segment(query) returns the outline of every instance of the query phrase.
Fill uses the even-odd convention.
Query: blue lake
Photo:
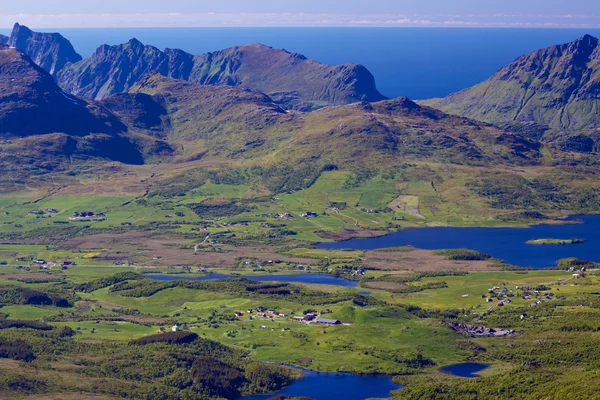
[[[205,276],[195,277],[190,277],[183,275],[144,275],[148,278],[156,280],[169,281],[187,280],[188,281],[200,281],[244,278],[255,281],[274,281],[290,283],[320,284],[327,285],[331,285],[347,287],[354,287],[358,285],[358,282],[353,281],[342,278],[324,275],[316,274],[279,275],[265,275],[243,276],[237,276],[218,274],[210,274]]]
[[[305,378],[296,381],[289,386],[282,390],[273,394],[265,395],[243,397],[243,400],[260,400],[269,399],[277,395],[302,396],[320,400],[332,400],[336,399],[353,400],[363,400],[367,398],[390,398],[390,391],[401,389],[402,385],[394,384],[391,376],[363,375],[324,373],[319,373],[312,371],[305,371]]]
[[[466,378],[476,378],[481,377],[476,374],[490,367],[486,364],[474,363],[462,363],[460,364],[455,364],[440,368],[441,373],[453,375]]]
[[[420,249],[427,249],[431,250],[465,248],[485,253],[514,265],[539,268],[556,266],[556,262],[561,258],[574,257],[600,262],[600,215],[572,216],[567,221],[576,221],[581,223],[562,225],[537,225],[527,228],[458,228],[446,227],[424,228],[410,228],[383,237],[362,239],[352,239],[344,242],[326,243],[320,243],[318,247],[330,249],[349,249],[368,250],[401,246],[413,246]],[[532,245],[525,242],[535,238],[573,239],[571,238],[585,239],[587,243],[568,245]]]

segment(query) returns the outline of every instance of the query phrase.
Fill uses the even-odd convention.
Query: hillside
[[[5,171],[23,162],[51,169],[75,154],[98,157],[132,163],[139,163],[143,161],[140,154],[132,143],[120,135],[128,130],[116,117],[104,108],[98,105],[67,94],[58,87],[48,72],[40,68],[26,55],[15,49],[5,48],[0,51],[0,139],[2,139],[2,161],[7,163]]]
[[[6,36],[0,34],[0,46],[4,46],[8,44],[8,42],[9,38]]]
[[[57,33],[44,33],[34,32],[28,28],[17,23],[14,27],[11,35],[8,41],[8,45],[16,48],[29,56],[38,65],[47,71],[52,75],[55,75],[68,64],[77,62],[83,59],[74,49],[70,42],[61,35]]]
[[[406,160],[431,160],[456,163],[479,164],[488,162],[529,164],[538,162],[540,144],[526,139],[518,134],[505,132],[497,128],[421,106],[405,98],[374,103],[357,103],[343,106],[329,107],[309,113],[286,112],[263,93],[239,88],[210,86],[165,78],[159,74],[146,77],[130,89],[130,93],[109,98],[102,103],[120,117],[126,124],[155,137],[163,139],[177,150],[177,161],[206,159],[219,160],[251,159],[255,162],[301,163],[322,164],[334,163],[344,168],[366,164],[384,163],[390,165]]]
[[[242,87],[261,91],[272,97],[274,101],[286,107],[301,110],[310,110],[329,105],[347,104],[358,101],[378,101],[385,98],[376,90],[374,78],[364,66],[355,65],[328,66],[308,59],[303,56],[257,44],[248,46],[236,47],[218,52],[197,56],[175,49],[160,50],[152,46],[145,45],[133,38],[128,43],[114,46],[103,45],[88,59],[69,65],[58,74],[57,81],[63,89],[75,95],[100,100],[126,91],[137,83],[145,74],[158,72],[167,77],[209,85]]]
[[[442,111],[496,124],[515,121],[525,123],[534,122],[558,130],[571,130],[592,129],[600,126],[600,47],[597,38],[587,35],[570,43],[559,45],[536,51],[518,58],[511,64],[501,69],[487,81],[444,98],[430,100],[422,103],[438,108]]]

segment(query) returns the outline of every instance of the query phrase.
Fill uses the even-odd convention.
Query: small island
[[[558,245],[579,244],[586,243],[586,240],[582,239],[549,239],[535,238],[537,239],[532,239],[526,242],[527,244],[542,245]]]

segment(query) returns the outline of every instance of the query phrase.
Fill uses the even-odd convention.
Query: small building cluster
[[[58,209],[50,208],[45,208],[47,209],[37,210],[33,210],[29,212],[30,214],[35,215],[54,214],[58,214],[59,212],[59,210]]]
[[[83,219],[94,218],[104,218],[105,214],[101,212],[97,213],[98,212],[83,211],[81,212],[74,212],[72,217],[68,219],[73,220]]]

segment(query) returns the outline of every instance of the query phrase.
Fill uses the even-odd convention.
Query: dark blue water
[[[395,384],[390,376],[381,376],[323,373],[318,373],[311,371],[306,371],[304,379],[296,381],[283,390],[274,394],[266,395],[243,397],[243,400],[260,400],[269,399],[277,395],[302,396],[320,400],[336,400],[340,399],[349,400],[363,400],[367,398],[390,398],[390,391],[401,389],[401,385]]]
[[[316,274],[281,275],[242,276],[235,276],[219,274],[209,274],[209,275],[198,277],[189,277],[178,275],[144,275],[148,278],[156,280],[169,281],[187,280],[190,281],[201,281],[227,279],[236,279],[243,278],[255,281],[274,281],[290,283],[321,284],[348,287],[354,287],[358,285],[358,282],[331,276]]]
[[[317,247],[332,249],[350,249],[367,250],[400,246],[413,246],[417,248],[431,250],[465,248],[479,251],[518,266],[539,268],[555,266],[557,261],[562,258],[575,257],[600,262],[600,215],[580,216],[569,218],[569,220],[580,220],[581,224],[557,225],[538,225],[527,228],[411,228],[382,237],[363,239],[354,239],[343,242],[329,243],[321,243]],[[569,245],[530,245],[525,242],[535,238],[571,239],[575,238],[588,240],[586,243]]]
[[[462,363],[460,364],[455,364],[440,368],[440,372],[447,374],[453,375],[466,378],[476,378],[481,377],[477,373],[486,369],[490,366],[486,364],[472,363]]]
[[[274,47],[304,54],[308,57],[327,64],[362,63],[374,74],[378,88],[385,95],[391,97],[406,96],[416,99],[440,97],[473,85],[488,78],[497,70],[519,56],[540,48],[571,41],[587,33],[600,37],[600,30],[586,29],[473,29],[417,28],[131,28],[127,29],[50,29],[44,31],[59,31],[69,39],[84,57],[89,57],[100,44],[116,44],[125,42],[133,37],[159,48],[180,48],[194,54],[200,54],[233,46],[260,42]],[[8,30],[0,30],[4,34],[9,34]]]

